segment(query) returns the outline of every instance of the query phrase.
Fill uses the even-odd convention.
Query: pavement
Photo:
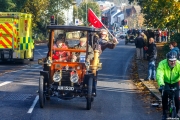
[[[155,107],[162,107],[162,103],[160,102],[162,102],[161,95],[158,89],[157,82],[155,81],[149,80],[151,81],[144,81],[144,78],[147,78],[148,68],[148,61],[142,60],[136,60],[137,70],[139,78],[139,79],[143,84],[150,92],[156,99],[156,100],[158,100],[151,104],[151,105]],[[180,116],[180,112],[178,112],[178,116]],[[156,66],[157,68],[157,64],[156,62]],[[179,84],[180,86],[180,81]],[[179,99],[180,101],[180,96]]]
[[[144,60],[136,60],[136,61],[138,72],[139,79],[144,85],[151,93],[157,100],[157,101],[161,101],[161,95],[158,89],[157,82],[155,80],[145,81],[144,80],[146,77],[147,79],[148,67],[148,61]]]

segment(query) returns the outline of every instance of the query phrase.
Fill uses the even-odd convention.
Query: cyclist
[[[166,59],[165,59],[161,61],[160,62],[157,68],[156,78],[159,86],[160,86],[160,90],[165,89],[177,87],[177,91],[175,91],[175,101],[176,111],[178,115],[179,107],[179,86],[178,82],[180,81],[180,61],[178,60],[177,59],[177,53],[173,51],[171,51],[166,54]],[[163,113],[162,120],[166,120],[167,117],[166,112],[168,105],[167,107],[168,101],[168,91],[164,91],[162,98],[162,103]]]

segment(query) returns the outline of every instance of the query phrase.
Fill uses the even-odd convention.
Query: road
[[[148,102],[143,102],[143,97],[138,91],[136,87],[133,83],[129,78],[128,73],[130,66],[131,61],[135,53],[135,46],[132,44],[124,45],[124,40],[121,40],[114,50],[106,49],[102,54],[100,59],[103,64],[103,69],[99,72],[97,88],[97,96],[93,102],[91,110],[86,110],[86,99],[81,97],[66,101],[55,98],[51,98],[51,100],[47,101],[45,106],[43,109],[39,107],[38,96],[37,89],[38,91],[38,84],[39,72],[43,67],[37,64],[37,59],[46,56],[47,50],[47,45],[42,45],[36,46],[35,57],[35,62],[27,62],[24,64],[20,64],[16,65],[12,64],[5,64],[1,63],[0,66],[1,75],[0,76],[0,102],[1,120],[61,120],[102,120],[156,120],[161,119],[161,113],[156,111]]]

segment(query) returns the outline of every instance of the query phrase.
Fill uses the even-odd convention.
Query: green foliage
[[[145,16],[144,15],[145,21],[145,25],[147,25],[149,27],[154,26],[152,27],[161,28],[175,29],[180,28],[180,2],[176,2],[175,0],[138,0],[138,4],[140,5],[142,10],[141,11]],[[137,1],[135,0],[129,0],[130,3]]]
[[[0,0],[0,11],[3,12],[10,12],[14,7],[15,9],[15,5],[12,0]]]
[[[79,7],[78,11],[79,13],[78,12],[78,17],[83,20],[86,25],[87,23],[86,19],[88,18],[85,18],[89,16],[86,16],[89,8],[93,9],[91,10],[97,15],[95,16],[100,16],[100,10],[99,5],[95,2],[87,2],[88,3],[86,4],[87,3],[85,2],[82,2]],[[86,6],[86,5],[87,5],[87,9]]]
[[[163,55],[165,56],[167,52],[169,52],[170,51],[169,44],[172,40],[173,41],[177,42],[177,47],[180,48],[180,33],[176,33],[172,35],[171,34],[170,39],[171,37],[170,42],[166,43],[163,47]]]
[[[172,35],[171,35],[170,39],[171,37],[170,41],[174,41],[177,42],[178,47],[180,48],[180,33],[174,33],[176,34]]]

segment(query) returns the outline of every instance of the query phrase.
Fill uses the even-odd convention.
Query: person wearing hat
[[[66,51],[54,51],[54,53],[52,57],[53,59],[54,60],[62,62],[67,62],[68,61],[70,56],[70,52]],[[53,47],[56,48],[68,49],[67,45],[64,43],[64,39],[58,39],[55,43]]]
[[[78,40],[80,41],[79,44],[78,43],[75,47],[74,45],[74,49],[79,49],[86,50],[87,37],[82,37]],[[86,61],[89,62],[90,62],[91,58],[92,60],[94,56],[94,52],[91,46],[89,44],[88,47],[88,53]],[[72,54],[72,61],[76,61],[76,62],[80,60],[80,55],[83,55],[83,53],[85,57],[85,53],[75,52],[73,53]]]
[[[158,87],[159,85],[160,87],[159,89],[161,93],[163,89],[164,90],[162,98],[162,103],[163,113],[162,120],[166,120],[167,116],[166,110],[168,109],[168,105],[167,107],[168,102],[168,98],[169,92],[167,91],[166,90],[170,88],[177,88],[177,90],[175,92],[175,100],[176,112],[178,115],[179,107],[179,89],[180,73],[180,61],[178,60],[177,59],[177,53],[175,51],[171,51],[166,54],[166,59],[165,59],[161,61],[160,62],[157,68],[156,79],[158,83]]]
[[[113,49],[114,49],[118,42],[116,38],[114,37],[110,40],[109,41],[108,31],[105,29],[101,29],[100,35],[99,36],[98,45],[95,46],[99,46],[100,46],[101,50],[98,51],[100,51],[100,55],[106,48]],[[96,47],[98,48],[100,47]]]

